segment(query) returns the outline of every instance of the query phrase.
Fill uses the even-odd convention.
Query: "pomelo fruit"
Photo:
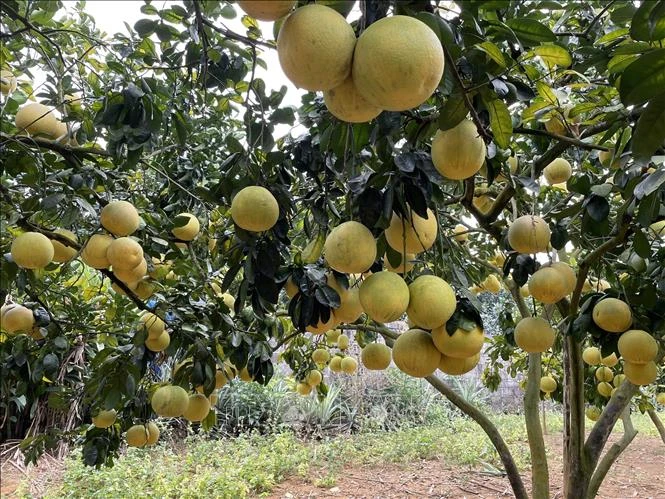
[[[336,342],[339,349],[341,350],[345,350],[349,347],[350,340],[348,336],[344,334],[340,334],[337,338]]]
[[[518,347],[527,352],[532,353],[544,352],[553,346],[555,338],[555,331],[546,320],[538,317],[528,317],[520,320],[515,328],[514,335],[515,341]]]
[[[317,364],[323,365],[327,363],[330,358],[330,355],[327,349],[321,348],[316,348],[312,354],[312,360]]]
[[[142,327],[146,329],[148,334],[148,337],[153,338],[158,338],[165,330],[165,324],[161,318],[151,312],[147,312],[142,314],[139,319],[142,324]]]
[[[606,366],[609,367],[613,367],[617,364],[619,360],[615,353],[611,353],[611,354],[601,359],[601,364]]]
[[[545,393],[551,393],[555,391],[557,387],[557,382],[553,377],[549,376],[542,376],[540,382],[540,390]]]
[[[19,267],[29,269],[37,269],[46,267],[53,259],[54,255],[54,247],[50,240],[42,234],[37,232],[26,232],[17,236],[13,241],[11,245],[11,254],[14,261]]]
[[[465,226],[461,224],[457,224],[453,230],[453,237],[457,242],[462,243],[467,242],[469,235],[468,233],[469,229]]]
[[[95,427],[104,429],[110,427],[115,423],[117,416],[117,412],[113,409],[109,410],[100,410],[96,416],[92,417],[92,422]]]
[[[334,228],[327,236],[324,246],[324,257],[327,264],[334,270],[344,273],[362,273],[367,271],[375,261],[377,252],[376,242],[370,230],[361,223],[353,221],[347,221]]]
[[[380,271],[369,276],[365,279],[360,287],[359,294],[360,302],[365,313],[374,321],[382,323],[386,323],[394,321],[400,318],[406,311],[409,304],[410,294],[409,287],[404,280],[398,274],[387,271]],[[419,293],[426,294],[419,286]],[[425,296],[429,297],[429,293]]]
[[[3,95],[7,95],[14,92],[17,87],[17,78],[13,75],[11,71],[5,70],[0,70],[0,91]]]
[[[153,395],[151,401],[152,408],[157,415],[164,417],[181,417],[187,408],[189,401],[188,393],[181,386],[166,385],[157,389]]]
[[[279,217],[279,206],[277,200],[269,190],[261,186],[249,186],[242,189],[234,196],[231,206],[231,215],[233,220],[237,226],[245,230],[253,232],[261,232],[269,230],[275,225]]]
[[[345,289],[336,279],[331,272],[327,277],[327,285],[335,289],[340,297],[340,306],[334,310],[335,317],[339,322],[346,323],[352,323],[359,319],[363,313],[363,309],[360,302],[358,286],[351,286]]]
[[[288,14],[293,8],[297,4],[297,0],[238,0],[237,4],[247,15],[261,21],[275,21]]]
[[[114,269],[121,270],[130,270],[139,266],[144,259],[144,253],[140,244],[130,237],[121,237],[112,241],[108,246],[106,256],[109,262]]]
[[[330,361],[328,366],[332,372],[340,372],[342,371],[341,364],[342,358],[339,356],[333,356]]]
[[[547,304],[552,304],[557,302],[566,296],[568,288],[566,280],[561,272],[551,267],[543,267],[535,272],[529,280],[528,285],[530,295],[540,302]]]
[[[442,355],[439,365],[439,370],[450,375],[461,375],[469,372],[475,368],[479,361],[480,357],[480,352],[473,356],[464,358],[458,358],[450,357],[446,355]]]
[[[61,263],[66,263],[76,257],[77,251],[74,247],[68,246],[57,240],[51,238],[51,241],[54,251],[53,261]],[[74,233],[66,229],[58,228],[54,232],[65,237],[74,243],[78,243],[78,238]]]
[[[308,325],[305,330],[314,334],[323,334],[339,325],[340,321],[337,320],[333,311],[331,309],[330,313],[329,318],[325,323],[320,317],[316,325]]]
[[[84,263],[89,266],[96,269],[102,269],[110,267],[110,263],[107,257],[107,250],[109,246],[114,240],[111,236],[104,234],[95,234],[89,238],[89,239],[81,252],[81,258]]]
[[[348,24],[343,16],[331,8],[314,4],[309,4],[298,9],[286,18],[279,32],[277,40],[277,51],[281,67],[287,77],[297,87],[312,91],[325,91],[336,87],[343,83],[351,73],[351,68],[356,40],[353,28]]]
[[[153,421],[149,421],[145,426],[148,434],[147,438],[146,445],[150,446],[156,444],[158,440],[160,435],[160,431],[157,425]]]
[[[639,386],[644,386],[649,385],[655,381],[656,381],[658,374],[658,369],[655,362],[651,361],[641,364],[637,364],[626,361],[624,364],[624,373],[627,379],[632,383]]]
[[[654,338],[648,332],[641,330],[629,330],[622,334],[618,341],[618,349],[621,356],[625,361],[635,364],[645,364],[654,360],[658,353],[658,344]]]
[[[359,37],[353,56],[353,79],[360,95],[378,108],[391,111],[402,111],[419,106],[429,98],[437,87],[443,75],[444,65],[444,56],[441,43],[435,33],[424,23],[412,17],[399,15],[393,15],[374,22]]]
[[[51,138],[55,136],[58,130],[59,121],[51,108],[39,103],[28,103],[20,108],[16,114],[15,119],[15,127],[21,131],[25,130],[31,135],[44,135]]]
[[[101,210],[100,217],[101,225],[112,234],[117,237],[129,236],[137,230],[140,224],[140,218],[136,209],[132,203],[122,200],[117,200],[109,203]]]
[[[595,374],[596,379],[600,382],[609,382],[613,381],[614,377],[613,371],[609,367],[601,366],[596,369]]]
[[[409,319],[422,328],[428,329],[432,329],[445,324],[455,311],[457,303],[455,293],[450,285],[442,279],[433,275],[422,275],[418,277],[408,286],[409,296],[408,306],[406,310]]]
[[[535,253],[547,251],[547,248],[550,242],[551,232],[549,226],[542,218],[531,215],[526,215],[516,219],[509,228],[508,235],[508,242],[512,248],[520,253]]]
[[[164,331],[158,337],[154,338],[148,337],[145,341],[145,347],[154,352],[160,352],[164,350],[169,347],[170,341],[170,336],[168,332]]]
[[[188,220],[187,223],[178,227],[173,227],[171,231],[174,236],[178,239],[182,241],[191,241],[195,239],[198,234],[200,230],[200,223],[197,217],[190,213],[179,213],[175,218],[183,217],[187,217]]]
[[[582,355],[583,361],[587,364],[592,366],[600,364],[602,359],[600,350],[596,347],[588,347],[584,349]]]
[[[385,269],[391,272],[395,272],[402,275],[409,272],[414,268],[415,264],[415,259],[416,255],[411,253],[407,253],[405,258],[400,252],[400,263],[395,267],[392,266],[386,254],[385,256],[384,254],[383,263]]]
[[[479,135],[476,126],[472,121],[465,119],[452,129],[441,131],[437,131],[432,141],[431,153],[434,165],[441,175],[452,180],[461,180],[469,178],[478,172],[483,164],[487,152],[484,141]]]
[[[188,397],[188,403],[186,408],[183,413],[184,418],[191,422],[199,422],[206,418],[210,410],[210,401],[205,395],[198,393],[197,394],[193,394]]]
[[[632,312],[628,304],[616,298],[608,297],[597,302],[594,307],[592,313],[593,321],[602,329],[609,332],[620,333],[629,329],[632,323]]]
[[[363,365],[370,370],[385,370],[390,364],[392,356],[390,348],[384,344],[378,343],[370,343],[363,348],[361,352],[361,360]]]
[[[606,398],[610,398],[611,397],[613,388],[611,384],[607,382],[600,382],[597,386],[597,390],[600,395]]]
[[[126,433],[126,439],[128,447],[136,447],[140,448],[145,446],[147,442],[148,438],[148,432],[145,426],[141,424],[137,425],[134,425],[129,428]]]
[[[363,97],[359,94],[351,76],[349,76],[343,83],[323,93],[324,103],[331,114],[340,120],[351,123],[362,123],[370,121],[375,118],[381,113],[381,109],[371,104]]]
[[[308,384],[304,382],[299,382],[301,383],[297,383],[296,388],[297,393],[303,396],[309,395],[312,391],[312,387]]]
[[[318,370],[315,369],[308,372],[305,378],[305,382],[311,386],[313,387],[317,386],[322,382],[323,378],[322,373]]]
[[[432,210],[427,209],[427,218],[421,217],[413,211],[410,211],[408,216],[403,218],[393,213],[389,227],[384,232],[387,243],[396,251],[402,254],[406,253],[417,254],[427,250],[432,247],[436,239],[438,231],[438,222]]]
[[[0,316],[0,329],[11,335],[19,333],[27,333],[33,330],[35,322],[33,311],[25,306],[16,304],[2,305]]]
[[[356,372],[358,365],[357,361],[354,357],[346,357],[342,358],[340,365],[342,372],[349,374],[353,374]]]
[[[398,368],[403,372],[414,377],[425,377],[433,374],[438,367],[441,360],[441,353],[436,347],[429,333],[420,329],[410,329],[400,335],[393,345],[393,360]]]
[[[602,412],[600,408],[593,406],[592,407],[588,407],[585,412],[587,418],[591,420],[592,421],[597,421],[599,418]]]
[[[437,349],[444,355],[460,359],[472,357],[481,351],[484,343],[484,333],[482,327],[476,326],[470,331],[466,331],[465,329],[459,328],[451,335],[447,332],[445,324],[432,330],[432,339]]]
[[[572,176],[572,168],[569,162],[563,158],[556,158],[545,167],[543,171],[544,176],[549,185],[564,183]]]

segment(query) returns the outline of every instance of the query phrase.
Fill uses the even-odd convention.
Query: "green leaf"
[[[625,37],[629,32],[628,28],[620,28],[622,29],[617,29],[608,33],[597,39],[594,43],[596,46],[608,44],[622,37]]]
[[[505,67],[506,65],[504,56],[500,49],[493,43],[489,41],[485,41],[475,46],[484,52],[493,60],[502,67]]]
[[[643,2],[634,15],[631,22],[630,32],[631,36],[634,40],[649,41],[656,41],[665,38],[665,1],[661,0],[657,1],[647,1]]]
[[[455,43],[455,36],[449,24],[440,17],[428,12],[421,12],[416,15],[416,18],[423,22],[434,31],[444,47],[451,49],[459,46]]]
[[[516,18],[512,19],[509,19],[506,23],[513,31],[521,43],[528,46],[537,45],[542,42],[554,42],[556,39],[556,35],[545,25],[533,19],[525,18]]]
[[[655,96],[662,93],[665,88],[665,49],[658,49],[643,55],[627,67],[622,74],[619,90],[622,102],[627,106],[632,105],[638,105],[643,103]]]
[[[443,131],[453,128],[459,124],[467,116],[468,112],[463,96],[460,94],[452,94],[445,103],[440,112],[438,122],[439,129]]]
[[[651,250],[649,241],[643,231],[639,229],[637,229],[634,236],[633,243],[633,248],[638,256],[645,258],[649,258]]]
[[[557,97],[554,91],[548,85],[541,81],[536,83],[536,87],[538,94],[550,104],[558,107],[559,102]]]
[[[139,36],[143,38],[152,34],[155,30],[157,26],[157,21],[146,19],[141,19],[135,23],[134,28]]]
[[[536,47],[533,51],[549,66],[569,67],[572,63],[572,58],[569,52],[565,48],[552,44],[547,44]]]
[[[635,55],[629,55],[619,54],[612,57],[607,65],[608,72],[611,74],[622,73],[632,62],[636,60],[639,56]]]
[[[510,140],[513,132],[512,121],[509,110],[504,102],[498,98],[485,103],[490,117],[490,124],[496,144],[503,149],[507,149],[510,144]]]
[[[633,137],[632,148],[633,155],[639,159],[649,159],[659,147],[661,147],[665,141],[665,93],[662,93],[650,102],[638,120]]]

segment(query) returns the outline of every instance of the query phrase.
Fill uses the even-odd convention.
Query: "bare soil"
[[[325,488],[315,485],[325,478],[325,470],[306,478],[292,477],[278,486],[269,497],[275,499],[332,498],[364,499],[423,498],[496,498],[513,496],[507,478],[490,474],[481,469],[454,465],[440,460],[429,460],[399,465],[389,464],[380,467],[359,465],[343,469],[333,487]],[[665,499],[665,444],[657,438],[638,435],[613,466],[600,489],[598,497],[610,499]],[[546,436],[550,462],[550,479],[553,499],[562,498],[562,449],[561,434]],[[531,478],[528,473],[523,475],[527,488],[530,489]],[[618,438],[612,437],[609,445]]]

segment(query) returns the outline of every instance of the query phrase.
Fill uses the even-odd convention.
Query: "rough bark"
[[[650,418],[658,431],[658,432],[664,444],[665,442],[665,427],[660,419],[654,410],[650,408],[647,412]]]
[[[638,433],[633,426],[630,414],[630,407],[625,407],[622,413],[622,418],[624,430],[624,434],[620,441],[613,444],[607,451],[602,459],[599,463],[590,479],[587,495],[587,499],[591,499],[595,498],[604,479],[611,467],[619,456],[629,445]]]
[[[539,417],[540,382],[541,374],[541,353],[529,353],[529,360],[527,385],[524,397],[525,420],[531,456],[532,493],[533,499],[545,499],[549,497],[549,476],[547,459],[543,435]]]

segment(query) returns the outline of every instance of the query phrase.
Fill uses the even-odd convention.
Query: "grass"
[[[46,498],[97,498],[120,497],[147,498],[193,498],[197,497],[238,498],[267,494],[279,483],[289,476],[300,476],[322,487],[333,487],[343,468],[351,464],[378,465],[385,463],[406,463],[423,459],[440,459],[460,465],[501,465],[489,441],[472,421],[458,417],[444,425],[404,429],[392,432],[370,432],[347,436],[339,436],[316,442],[302,441],[290,432],[264,436],[255,434],[229,439],[211,441],[198,437],[187,439],[181,449],[173,449],[165,445],[148,450],[131,449],[111,468],[96,470],[83,466],[77,453],[66,460],[61,483],[47,491]],[[511,448],[518,466],[523,469],[529,467],[529,454],[522,416],[496,414],[493,418]],[[635,415],[633,420],[641,435],[658,436],[647,416]],[[547,414],[547,423],[550,434],[560,432],[562,428],[562,415]],[[615,431],[622,432],[621,425]]]

